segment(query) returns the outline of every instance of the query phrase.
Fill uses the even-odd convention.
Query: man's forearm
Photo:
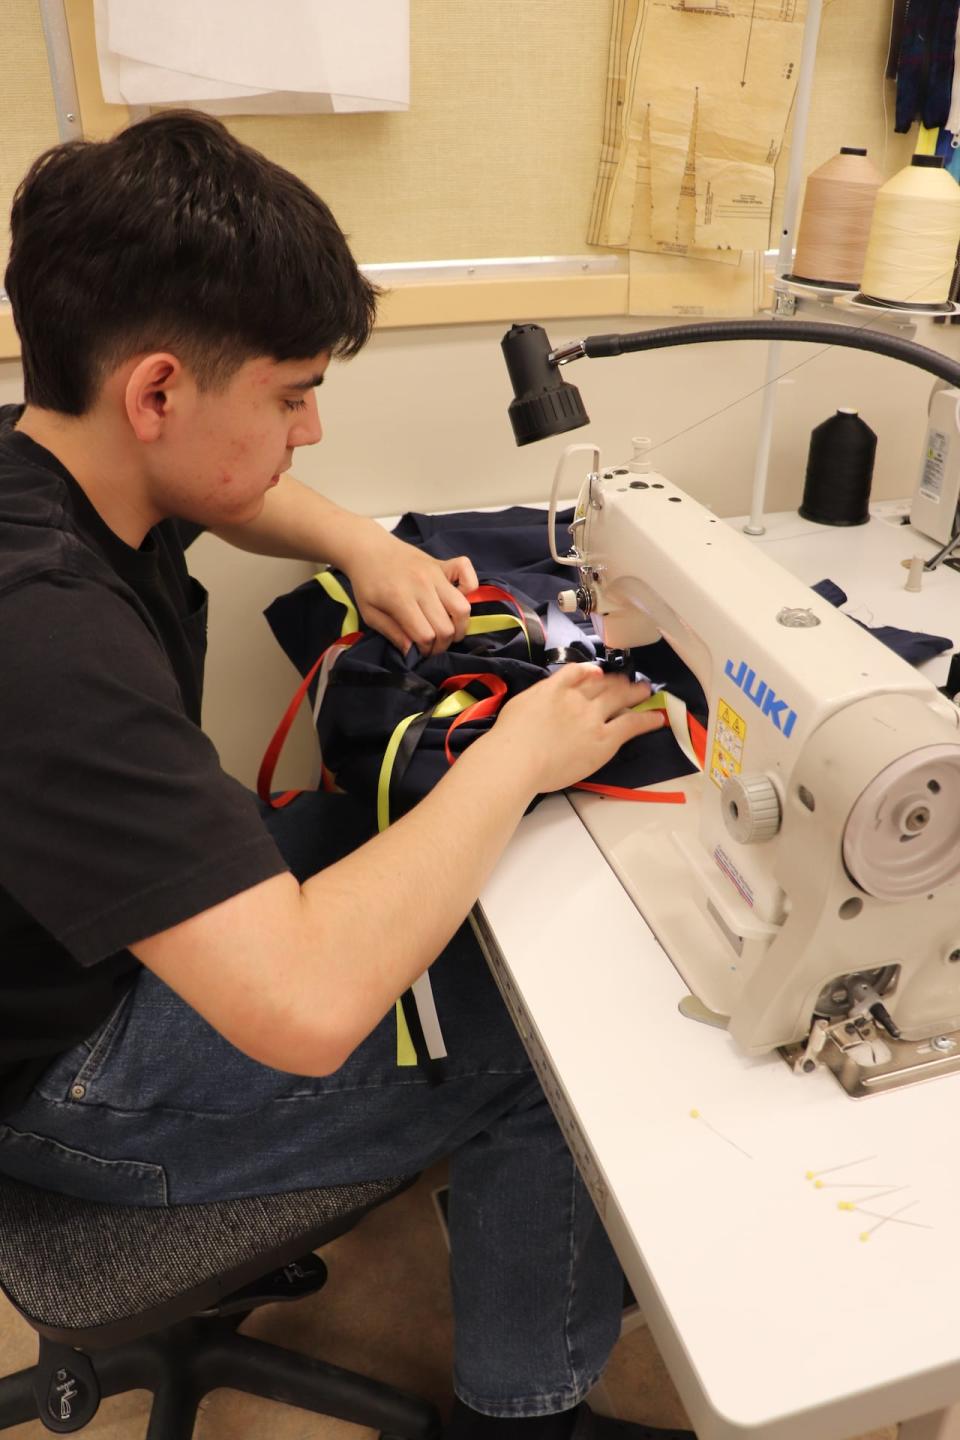
[[[301,887],[305,933],[323,937],[318,969],[304,966],[303,979],[311,986],[319,973],[337,999],[352,1050],[391,1006],[398,993],[414,981],[443,949],[473,904],[536,790],[529,758],[500,745],[492,734],[468,749],[452,770],[420,804],[388,830]]]
[[[243,525],[219,528],[214,533],[236,547],[253,553],[281,558],[329,563],[340,569],[346,568],[349,555],[364,544],[366,535],[376,538],[382,533],[376,521],[352,513],[335,504],[290,475],[283,474],[274,488],[267,493],[261,513],[256,520]]]

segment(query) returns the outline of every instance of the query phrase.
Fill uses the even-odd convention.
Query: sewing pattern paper
[[[188,104],[219,114],[334,112],[407,109],[409,105],[409,0],[294,0],[284,0],[282,12],[257,0],[166,0],[160,8],[151,0],[95,0],[96,37],[103,95],[108,102],[135,105]]]
[[[774,167],[783,143],[797,82],[806,0],[614,0],[604,129],[589,239],[591,243],[741,266],[741,251],[762,251],[768,247],[774,188]]]

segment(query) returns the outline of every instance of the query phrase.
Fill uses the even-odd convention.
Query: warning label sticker
[[[940,503],[943,486],[945,465],[949,447],[949,438],[945,433],[931,429],[928,435],[927,452],[920,484],[920,493],[927,499],[935,503]]]
[[[718,787],[722,787],[727,778],[741,773],[743,764],[743,751],[746,735],[746,725],[744,720],[725,700],[719,699],[709,769],[710,777]]]

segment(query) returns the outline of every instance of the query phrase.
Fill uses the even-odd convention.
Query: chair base
[[[436,1410],[425,1401],[359,1375],[236,1332],[248,1312],[193,1318],[147,1338],[92,1355],[41,1339],[38,1364],[0,1381],[0,1431],[37,1418],[53,1433],[73,1433],[86,1427],[95,1416],[101,1397],[146,1388],[155,1396],[144,1440],[192,1440],[200,1400],[214,1389],[229,1388],[377,1430],[396,1440],[437,1440],[442,1426]]]

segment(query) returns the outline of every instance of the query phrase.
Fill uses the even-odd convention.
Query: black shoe
[[[629,1422],[596,1415],[584,1401],[577,1409],[577,1415],[569,1440],[697,1440],[694,1431],[674,1428],[660,1428],[637,1422]]]

